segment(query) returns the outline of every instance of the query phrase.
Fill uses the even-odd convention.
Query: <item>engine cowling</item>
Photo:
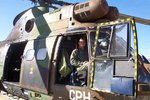
[[[82,3],[76,4],[74,7],[74,15],[75,19],[82,22],[86,21],[90,21],[98,19],[103,17],[106,16],[109,10],[109,7],[106,1],[107,0],[89,0],[89,1]]]
[[[105,19],[109,19],[111,21],[117,20],[119,16],[119,12],[117,8],[115,7],[110,6],[109,9],[109,11],[105,17],[107,18]]]

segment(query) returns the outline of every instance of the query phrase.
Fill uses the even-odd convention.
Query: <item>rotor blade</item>
[[[73,4],[68,2],[56,0],[30,0],[32,3],[37,4],[44,6],[49,6],[53,4],[54,4],[62,6],[70,5]]]
[[[62,6],[71,5],[73,3],[70,3],[62,1],[51,1],[48,3],[55,4]]]
[[[134,17],[135,21],[138,23],[145,24],[146,25],[150,25],[150,20],[148,19],[146,19],[138,17],[128,15],[120,13],[119,16],[119,18],[125,18]]]

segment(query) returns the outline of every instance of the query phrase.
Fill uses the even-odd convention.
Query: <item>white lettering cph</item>
[[[83,92],[83,100],[90,100],[90,92],[88,92],[88,96],[87,97],[85,92]]]

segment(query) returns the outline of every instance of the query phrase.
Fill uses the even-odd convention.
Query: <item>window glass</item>
[[[127,56],[127,45],[128,47],[127,42],[128,28],[128,24],[122,24],[120,25],[116,25],[114,29],[114,31],[112,35],[113,35],[112,38],[112,42],[110,51],[110,55],[111,57],[116,56]]]
[[[96,57],[101,56],[107,56],[108,48],[110,43],[110,39],[112,27],[110,26],[106,27],[102,27],[100,28],[98,38],[96,42],[97,42],[96,53]],[[95,32],[91,32],[90,37],[91,49],[91,53],[93,53],[94,49],[95,37],[96,33]]]
[[[130,37],[131,37],[130,40],[130,51],[132,57],[134,54],[134,37],[133,32],[130,28],[130,34],[131,32]]]
[[[37,56],[37,60],[44,60],[46,57],[47,53],[47,49],[46,48],[42,48],[38,50]]]
[[[113,75],[113,61],[109,60],[95,60],[95,68],[94,77],[93,88],[97,88],[95,89],[100,90],[109,91],[107,92],[111,91],[111,86],[110,88],[111,84],[111,79]]]
[[[35,51],[33,49],[29,49],[29,51],[28,49],[25,55],[25,59],[28,61],[33,60]]]

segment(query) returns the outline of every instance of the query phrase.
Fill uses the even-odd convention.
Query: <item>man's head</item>
[[[86,45],[86,40],[84,38],[80,38],[78,43],[79,47],[79,48],[84,49]]]

